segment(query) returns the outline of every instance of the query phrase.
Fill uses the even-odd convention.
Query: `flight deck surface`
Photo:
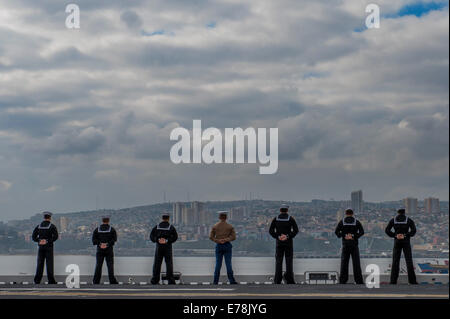
[[[121,298],[131,298],[170,299],[174,298],[199,299],[284,299],[353,298],[357,299],[388,298],[416,298],[449,299],[449,284],[430,284],[410,285],[406,284],[392,285],[383,284],[378,288],[368,288],[364,285],[346,284],[348,285],[310,284],[282,285],[264,284],[216,285],[205,284],[171,285],[132,285],[128,284],[110,285],[82,285],[78,288],[68,289],[64,284],[54,285],[39,285],[5,284],[0,286],[0,298],[4,299],[13,298],[106,298],[110,299]]]

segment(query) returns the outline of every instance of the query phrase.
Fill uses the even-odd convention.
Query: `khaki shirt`
[[[236,238],[236,234],[233,226],[225,221],[220,221],[214,225],[211,230],[209,238],[213,241],[217,243],[218,243],[220,239],[224,239],[227,241],[234,241]]]

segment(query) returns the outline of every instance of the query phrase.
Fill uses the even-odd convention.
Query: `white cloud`
[[[8,181],[4,180],[0,180],[0,191],[6,191],[10,189],[12,185],[12,183]]]
[[[60,189],[60,187],[56,185],[53,185],[43,190],[45,192],[52,192],[56,191]]]

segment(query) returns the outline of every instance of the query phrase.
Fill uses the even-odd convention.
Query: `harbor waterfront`
[[[270,280],[275,270],[275,263],[273,257],[233,257],[233,265],[236,276],[242,281],[250,281],[256,278],[260,280]],[[36,257],[31,255],[0,255],[0,280],[7,281],[11,278],[22,278],[30,281],[35,272],[36,262]],[[174,257],[174,271],[182,273],[183,278],[202,280],[212,279],[215,262],[215,257]],[[115,257],[115,273],[123,279],[129,277],[142,280],[151,276],[153,257]],[[90,282],[95,265],[95,257],[83,255],[55,255],[55,275],[60,278],[69,275],[65,271],[67,265],[74,264],[79,266],[81,276]],[[305,272],[339,272],[340,258],[294,258],[294,274],[303,276]],[[390,270],[391,258],[361,258],[361,265],[364,274],[367,265],[372,264],[378,265],[380,269],[380,274],[388,275]],[[414,260],[417,275],[421,273],[417,263],[444,264],[447,259],[443,258],[418,258]],[[401,273],[405,273],[406,267],[402,259],[401,264]],[[349,274],[353,273],[351,264]],[[448,282],[448,273],[444,276]],[[165,271],[164,265],[161,271]]]

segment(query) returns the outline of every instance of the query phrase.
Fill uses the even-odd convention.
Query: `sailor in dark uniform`
[[[109,283],[112,284],[118,284],[118,283],[114,275],[114,254],[113,247],[117,239],[117,235],[116,231],[110,224],[110,216],[102,216],[102,223],[99,227],[94,230],[92,238],[93,245],[97,245],[96,260],[96,264],[94,276],[93,280],[93,284],[99,284],[101,279],[102,273],[102,268],[105,258],[108,270]]]
[[[280,284],[283,278],[282,271],[283,257],[285,257],[286,263],[286,270],[284,278],[287,284],[295,284],[293,268],[293,239],[297,234],[299,230],[295,220],[293,217],[288,215],[289,205],[282,205],[280,209],[280,214],[275,218],[273,220],[270,226],[269,232],[272,237],[276,239],[276,270],[274,280],[274,284]]]
[[[350,255],[352,259],[354,279],[356,284],[364,284],[363,280],[360,262],[360,257],[358,244],[358,240],[364,233],[362,225],[353,215],[353,210],[348,208],[345,212],[345,217],[338,224],[336,228],[335,233],[338,238],[342,238],[341,266],[339,280],[339,284],[346,284],[348,277],[348,270]]]
[[[55,225],[51,223],[51,219],[52,213],[48,212],[44,212],[43,215],[44,219],[34,230],[32,234],[32,239],[34,242],[38,242],[39,247],[38,252],[36,274],[34,278],[34,283],[39,284],[42,279],[44,267],[44,261],[46,264],[48,284],[57,284],[57,283],[54,277],[54,263],[53,244],[58,238],[58,233],[57,229]]]
[[[155,285],[159,283],[160,279],[160,275],[162,262],[164,257],[166,265],[166,271],[167,279],[169,284],[176,284],[173,275],[173,263],[172,244],[178,239],[178,235],[176,230],[174,226],[169,223],[170,217],[168,214],[164,214],[160,223],[152,229],[150,236],[150,240],[156,244],[155,255],[154,259],[153,272],[153,276],[150,282]]]
[[[389,237],[394,238],[393,257],[391,273],[390,284],[397,284],[399,273],[400,260],[402,249],[403,251],[407,267],[408,279],[409,284],[417,284],[412,257],[412,251],[410,242],[410,238],[416,234],[416,227],[413,220],[405,215],[405,209],[399,209],[396,217],[391,219],[385,230],[386,233]],[[393,227],[395,231],[391,231]]]

